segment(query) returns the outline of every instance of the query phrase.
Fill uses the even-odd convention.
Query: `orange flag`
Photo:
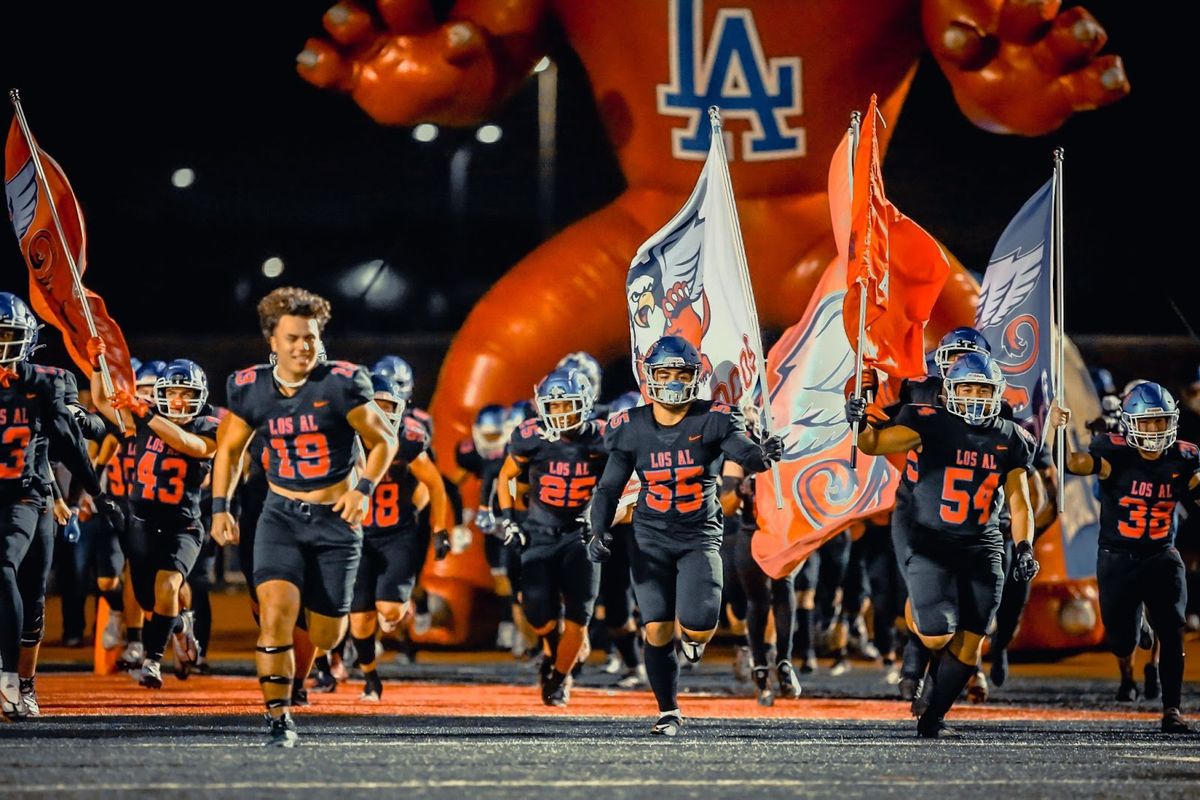
[[[922,332],[950,271],[945,253],[932,236],[888,201],[884,193],[877,133],[878,108],[873,94],[863,125],[855,160],[852,202],[847,203],[845,178],[839,179],[840,196],[835,197],[835,187],[831,176],[830,201],[836,231],[850,221],[847,237],[837,236],[839,259],[844,258],[847,264],[843,321],[850,344],[857,352],[861,286],[867,294],[863,361],[898,379],[926,374]],[[846,150],[839,146],[830,172],[846,170]]]
[[[39,156],[66,240],[81,275],[86,267],[86,233],[82,212],[72,188],[60,166],[34,142],[28,143],[14,115],[5,147],[5,192],[10,218],[23,255],[30,271],[30,301],[35,313],[61,331],[70,356],[85,374],[91,374],[86,345],[90,335],[82,305],[76,292],[63,241],[56,229],[45,188],[37,176],[33,157],[34,147]],[[133,392],[134,378],[128,348],[121,330],[108,314],[103,299],[90,290],[84,290],[98,333],[107,345],[106,357],[115,386]]]
[[[850,210],[847,161],[850,142],[846,136],[834,155],[829,172],[829,192],[834,233],[842,257],[834,260],[826,269],[800,321],[785,331],[766,358],[769,398],[778,433],[784,438],[784,457],[780,464],[783,504],[778,509],[772,481],[759,479],[756,484],[756,509],[761,528],[752,540],[752,555],[767,574],[777,578],[788,574],[822,544],[854,521],[891,507],[898,482],[897,471],[886,459],[863,457],[851,468],[852,431],[844,416],[843,388],[854,373],[855,357],[844,325]]]

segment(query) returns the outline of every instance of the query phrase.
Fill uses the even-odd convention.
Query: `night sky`
[[[535,93],[532,81],[495,118],[505,133],[499,144],[473,146],[464,232],[453,224],[447,188],[448,163],[456,147],[473,140],[474,131],[445,131],[433,144],[415,142],[409,129],[379,127],[345,97],[319,91],[296,77],[293,63],[307,36],[321,33],[320,16],[330,3],[290,0],[286,3],[95,4],[69,13],[65,4],[30,3],[0,12],[2,85],[20,87],[35,135],[64,168],[83,204],[89,233],[89,285],[106,297],[111,312],[129,334],[254,331],[252,303],[271,286],[294,282],[331,295],[341,331],[434,332],[456,330],[475,299],[543,236],[537,213]],[[1134,94],[1116,107],[1077,117],[1056,135],[1030,141],[977,131],[960,116],[934,62],[923,63],[884,168],[890,199],[950,246],[967,266],[980,269],[1008,218],[1049,175],[1052,147],[1066,146],[1067,326],[1072,333],[1185,334],[1167,298],[1173,294],[1188,317],[1194,305],[1172,288],[1186,273],[1179,259],[1184,204],[1178,200],[1191,133],[1170,124],[1179,110],[1151,102],[1170,97],[1175,53],[1151,36],[1134,3],[1106,0],[1087,4],[1111,33],[1107,51],[1124,55]],[[561,67],[556,229],[615,197],[623,181],[607,148],[578,63],[565,51],[553,54]],[[26,268],[12,237],[0,251],[0,288],[26,294]],[[390,300],[383,309],[369,305],[363,285],[372,278]],[[195,183],[183,191],[171,186],[172,173],[182,166],[195,170]],[[263,261],[273,255],[284,260],[285,272],[274,281],[262,275]],[[166,292],[183,281],[187,296]]]

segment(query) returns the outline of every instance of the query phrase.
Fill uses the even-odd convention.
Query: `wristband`
[[[505,521],[513,521],[513,512],[512,508],[501,508],[498,514],[499,518]]]
[[[360,478],[356,485],[355,490],[368,497],[372,495],[375,485],[370,479],[364,476],[365,477]]]
[[[212,502],[212,514],[225,513],[230,513],[228,507],[228,498],[224,497],[213,497]]]

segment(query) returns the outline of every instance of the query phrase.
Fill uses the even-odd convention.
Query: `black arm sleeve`
[[[634,471],[635,461],[630,453],[614,449],[610,454],[600,481],[593,495],[590,513],[590,529],[595,532],[607,531],[611,526],[618,504],[629,478]]]
[[[762,448],[741,431],[734,430],[721,442],[721,448],[725,455],[740,465],[749,473],[759,473],[767,470],[770,466],[764,457]]]
[[[76,416],[82,435],[85,439],[101,443],[107,434],[107,427],[104,418],[100,415],[96,413],[85,412]]]
[[[102,493],[98,477],[90,461],[81,431],[73,415],[62,401],[56,399],[48,409],[45,418],[50,445],[50,459],[64,465],[84,489],[94,497],[99,497]]]

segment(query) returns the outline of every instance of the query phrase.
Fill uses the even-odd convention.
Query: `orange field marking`
[[[408,682],[385,683],[385,694],[378,704],[357,701],[363,683],[351,680],[332,694],[310,694],[311,707],[298,709],[297,714],[380,715],[478,717],[571,716],[610,717],[651,717],[657,709],[651,692],[574,689],[568,709],[548,708],[541,703],[535,687],[492,684],[439,684]],[[47,674],[38,677],[38,690],[45,716],[196,715],[259,715],[263,713],[256,679],[194,676],[183,683],[168,675],[164,689],[153,691],[139,687],[126,675],[102,676],[75,674]],[[684,715],[694,718],[765,718],[856,721],[911,720],[907,704],[897,701],[829,699],[778,700],[772,708],[760,708],[752,698],[722,697],[685,693],[679,700]],[[1157,720],[1156,712],[1097,711],[993,705],[973,706],[964,702],[954,707],[952,717],[964,720],[1088,721]]]

